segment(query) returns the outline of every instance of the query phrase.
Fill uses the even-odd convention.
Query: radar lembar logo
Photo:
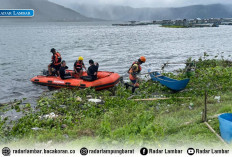
[[[10,148],[6,147],[5,146],[2,150],[2,155],[5,156],[10,156],[11,155],[11,151]]]
[[[32,9],[0,9],[0,17],[33,17],[34,15],[34,10]]]

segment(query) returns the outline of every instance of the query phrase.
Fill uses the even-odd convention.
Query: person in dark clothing
[[[89,67],[87,72],[88,76],[91,76],[92,78],[92,80],[96,80],[97,78],[97,73],[99,65],[98,63],[95,63],[95,65],[93,60],[89,60],[90,67]]]
[[[65,71],[69,68],[66,66],[66,62],[63,60],[61,63],[61,67],[59,71],[61,79],[65,79],[74,78],[72,75],[72,73]]]
[[[93,60],[89,60],[90,67],[88,68],[87,72],[88,76],[82,76],[81,78],[84,80],[89,81],[93,81],[97,79],[97,73],[99,66],[99,64],[98,63],[94,63],[94,61]]]

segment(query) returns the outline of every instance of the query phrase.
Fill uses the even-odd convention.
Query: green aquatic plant
[[[231,112],[232,91],[232,81],[230,77],[232,76],[232,62],[227,60],[208,59],[208,55],[206,53],[204,57],[197,60],[190,59],[186,62],[194,61],[196,64],[195,76],[192,76],[188,85],[185,90],[175,93],[158,83],[150,80],[140,82],[140,89],[136,89],[136,95],[132,96],[131,89],[126,89],[122,83],[110,90],[96,91],[92,88],[80,89],[62,89],[54,91],[50,94],[41,96],[34,110],[29,103],[24,106],[23,110],[27,110],[24,116],[16,121],[11,123],[11,128],[5,129],[9,124],[5,123],[7,119],[0,121],[0,136],[3,137],[5,142],[10,142],[13,140],[24,140],[45,142],[51,140],[55,142],[70,142],[87,138],[96,142],[96,143],[118,145],[116,144],[135,145],[140,145],[149,144],[162,145],[163,142],[183,145],[191,141],[205,143],[218,143],[217,139],[201,122],[201,113],[203,108],[205,91],[207,90],[208,94],[208,114],[213,115],[225,112]],[[165,73],[166,76],[176,79],[182,79],[186,78],[185,71],[181,69],[178,74],[169,73]],[[170,98],[166,100],[148,101],[138,101],[133,99],[144,99],[147,98]],[[209,122],[219,134],[218,121],[214,119]],[[19,110],[21,102],[14,101],[13,109]],[[100,99],[101,103],[90,102],[89,98],[96,99]],[[222,97],[219,103],[214,97],[218,95]]]

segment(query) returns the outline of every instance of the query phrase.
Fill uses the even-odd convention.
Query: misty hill
[[[47,0],[0,0],[0,9],[34,9],[35,16],[32,18],[0,18],[0,21],[39,21],[50,22],[67,21],[71,22],[82,21],[92,21],[97,19],[88,18],[84,16],[77,12],[63,6],[50,2]]]
[[[209,5],[195,5],[183,7],[175,8],[136,8],[121,6],[113,6],[109,5],[101,6],[96,6],[73,4],[73,5],[69,7],[75,10],[77,10],[82,14],[91,17],[95,18],[99,18],[109,20],[126,20],[124,21],[133,20],[140,20],[138,21],[147,20],[154,20],[171,19],[175,19],[182,18],[180,19],[188,18],[186,19],[195,18],[228,18],[232,17],[232,5],[215,4]]]

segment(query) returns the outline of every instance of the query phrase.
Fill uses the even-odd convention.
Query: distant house
[[[183,21],[181,20],[175,20],[175,25],[178,26],[183,26]]]
[[[184,27],[188,27],[189,25],[189,20],[185,19],[183,21],[183,25]]]
[[[221,22],[221,25],[232,25],[232,22]]]
[[[163,24],[163,21],[161,20],[157,20],[152,22],[154,23],[152,24]]]
[[[135,21],[128,21],[132,24],[135,24],[137,22]]]
[[[188,27],[189,25],[189,20],[185,19],[181,20],[175,20],[174,24],[175,26],[179,26]]]
[[[201,18],[195,18],[194,21],[195,24],[202,24],[202,22]]]
[[[222,22],[232,22],[232,18],[224,18],[223,17]]]
[[[163,20],[162,23],[162,25],[173,25],[175,23],[171,20]]]
[[[221,24],[222,20],[223,19],[217,18],[210,18],[208,21],[208,23],[219,24],[217,25]]]

